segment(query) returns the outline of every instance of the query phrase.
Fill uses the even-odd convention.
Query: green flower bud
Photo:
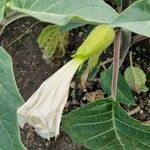
[[[73,57],[79,57],[86,60],[95,55],[101,56],[99,55],[113,42],[115,35],[115,33],[112,27],[106,24],[101,24],[103,25],[98,25],[89,35],[83,43],[78,49],[76,53]]]

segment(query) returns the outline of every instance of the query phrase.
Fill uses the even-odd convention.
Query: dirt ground
[[[58,60],[54,60],[49,63],[51,64],[46,64],[42,58],[42,54],[37,42],[37,38],[42,29],[47,25],[43,23],[40,23],[35,26],[20,39],[13,44],[8,45],[16,39],[22,34],[31,26],[37,21],[31,18],[23,18],[14,22],[7,27],[4,32],[0,38],[0,42],[12,57],[13,61],[15,75],[17,83],[19,90],[25,101],[29,98],[45,79],[46,79],[50,76],[64,64],[70,59],[70,56],[74,51],[82,42],[85,36],[86,31],[86,27],[82,27],[78,29],[74,29],[70,34],[69,44],[67,50],[66,55],[62,59]],[[57,140],[52,139],[51,141],[45,140],[41,138],[36,134],[32,128],[27,125],[21,131],[22,140],[28,150],[81,150],[85,149],[81,147],[72,143],[71,139],[64,133],[61,133]],[[68,112],[87,103],[87,97],[85,96],[87,93],[94,92],[100,89],[100,86],[98,80],[88,81],[86,85],[86,90],[83,91],[80,89],[79,82],[76,77],[73,80],[74,87],[69,91],[74,92],[75,87],[76,91],[73,96],[70,94],[64,113]],[[147,76],[147,86],[150,87],[150,58],[149,41],[145,40],[133,46],[131,49],[133,52],[133,64],[139,66],[143,69]],[[129,107],[123,106],[128,111],[130,111],[139,106],[140,106],[140,110],[132,116],[141,121],[146,121],[150,120],[150,90],[146,93],[139,94],[133,93],[135,100],[137,105],[133,107]],[[121,69],[122,73],[125,68],[129,66],[128,55]],[[104,54],[102,60],[106,60],[106,57],[112,57],[112,52],[109,52],[109,54]]]

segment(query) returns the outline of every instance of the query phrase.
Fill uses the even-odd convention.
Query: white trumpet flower
[[[79,66],[83,63],[83,60],[78,58],[74,58],[65,65],[45,81],[44,81],[35,93],[30,97],[28,101],[17,110],[18,120],[19,126],[23,127],[25,123],[27,123],[35,128],[35,131],[42,137],[48,139],[55,136],[56,138],[59,133],[59,128],[63,111],[64,108],[67,101],[69,89],[72,78],[74,75]]]
[[[113,29],[108,25],[104,24],[105,25],[99,25],[94,29],[83,43],[78,49],[75,55],[73,56],[74,58],[60,69],[53,75],[45,81],[42,84],[36,92],[30,97],[28,101],[17,110],[18,117],[18,121],[21,127],[23,127],[25,123],[27,123],[34,127],[36,131],[41,137],[49,139],[55,136],[56,138],[59,133],[59,129],[61,118],[68,96],[69,89],[71,80],[79,66],[85,61],[89,59],[90,59],[90,63],[92,67],[96,64],[94,63],[97,62],[98,58],[103,51],[105,49],[113,42],[115,35],[115,33]]]

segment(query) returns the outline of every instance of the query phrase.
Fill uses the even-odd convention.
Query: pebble
[[[143,114],[144,111],[142,109],[138,112],[141,114]]]

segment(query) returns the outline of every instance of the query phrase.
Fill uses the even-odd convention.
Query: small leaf
[[[44,28],[39,36],[38,41],[39,45],[43,50],[42,49],[43,55],[43,59],[48,59],[52,57],[53,58],[58,58],[63,57],[65,53],[65,49],[67,46],[69,38],[69,32],[63,32],[65,33],[60,32],[59,27],[60,26],[54,25],[48,25],[48,26]]]
[[[129,87],[124,78],[119,71],[118,78],[118,84],[117,95],[117,99],[119,102],[130,106],[130,105],[134,105],[135,103],[133,98],[132,93]],[[111,91],[112,75],[112,67],[108,69],[103,71],[101,74],[100,78],[100,82],[103,90],[110,96],[111,95]]]
[[[92,150],[149,150],[150,148],[150,126],[142,124],[142,123],[130,117],[120,106],[120,105],[111,98],[106,98],[108,99],[101,99],[92,103],[89,104],[68,114],[68,115],[64,116],[63,121],[62,127],[65,132],[69,134],[73,141],[74,142]]]
[[[12,62],[11,58],[1,46],[0,48],[0,149],[3,150],[23,150],[25,149],[21,142],[20,138],[19,131],[17,123],[17,118],[16,111],[18,107],[22,105],[23,101],[23,100],[20,95],[17,88],[14,77],[13,70]]]
[[[148,89],[145,84],[146,82],[146,76],[142,69],[141,69],[137,67],[129,66],[131,67],[129,67],[126,69],[124,74],[126,82],[127,82],[130,88],[134,91],[138,93],[143,92],[147,92],[148,90]]]

